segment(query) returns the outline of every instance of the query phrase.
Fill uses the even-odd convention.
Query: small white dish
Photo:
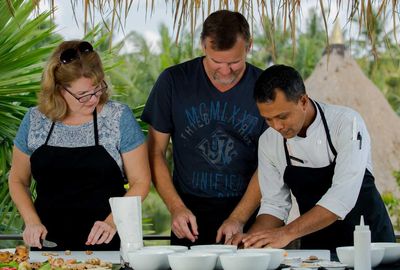
[[[377,243],[379,242],[375,243],[372,243],[371,246],[374,247],[380,247],[385,249],[384,254],[382,261],[382,264],[390,264],[395,262],[399,260],[400,258],[400,243],[387,242],[383,242]]]
[[[161,248],[157,249],[142,249],[132,252],[128,252],[128,257],[129,263],[132,268],[136,270],[163,270],[169,268],[168,255],[174,253],[174,251],[169,249],[163,249]]]
[[[181,252],[168,255],[168,259],[170,266],[172,270],[212,270],[215,268],[218,256],[214,253],[196,252]]]
[[[269,264],[271,256],[270,254],[262,253],[229,253],[220,255],[221,264],[224,270],[266,270]]]

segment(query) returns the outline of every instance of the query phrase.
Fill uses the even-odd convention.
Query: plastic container
[[[354,270],[371,270],[371,233],[368,225],[364,225],[364,219],[361,215],[360,221],[360,225],[355,226],[354,237]]]

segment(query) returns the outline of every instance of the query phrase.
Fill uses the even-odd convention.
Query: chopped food
[[[13,260],[19,263],[26,261],[29,259],[29,250],[26,246],[20,245],[21,246],[17,246],[15,252],[13,256]]]
[[[24,246],[18,246],[14,253],[7,251],[0,251],[0,270],[90,270],[112,270],[112,263],[100,260],[99,258],[90,258],[83,262],[78,262],[75,258],[65,259],[60,257],[56,257],[60,254],[53,252],[42,252],[41,255],[47,257],[47,261],[42,263],[40,262],[29,262],[29,249]],[[94,253],[88,250],[84,252],[87,256]],[[71,250],[66,250],[64,255],[71,255]]]
[[[7,251],[0,251],[0,263],[7,263],[12,261],[13,259],[13,254],[11,252]]]
[[[285,249],[283,256],[284,254],[284,257],[287,257],[288,255],[288,253]]]
[[[316,256],[312,255],[310,255],[308,259],[308,260],[313,261],[319,260],[320,259]]]
[[[44,256],[48,257],[59,256],[59,254],[55,252],[42,252],[41,255]]]

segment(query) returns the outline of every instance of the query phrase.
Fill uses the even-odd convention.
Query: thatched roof
[[[375,179],[380,192],[390,191],[399,194],[399,190],[392,172],[396,170],[400,170],[400,119],[395,113],[380,90],[365,76],[356,62],[351,56],[343,44],[336,43],[330,45],[331,51],[325,53],[312,74],[305,82],[308,94],[311,98],[328,103],[344,105],[353,108],[361,114],[365,121],[371,137],[372,145],[372,155]]]

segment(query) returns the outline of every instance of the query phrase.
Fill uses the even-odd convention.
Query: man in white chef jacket
[[[274,65],[264,71],[256,82],[254,96],[261,115],[270,126],[259,139],[259,181],[262,194],[262,200],[257,219],[247,234],[238,234],[232,239],[232,243],[237,244],[243,243],[245,247],[285,247],[293,240],[301,238],[301,249],[334,249],[339,246],[353,245],[353,227],[359,223],[362,214],[366,224],[370,226],[372,242],[396,242],[392,225],[380,195],[375,186],[372,170],[370,139],[365,123],[357,112],[347,107],[325,104],[312,100],[307,96],[303,80],[298,72],[290,66]],[[295,196],[299,206],[300,216],[292,222],[286,225],[291,205],[290,191]]]

